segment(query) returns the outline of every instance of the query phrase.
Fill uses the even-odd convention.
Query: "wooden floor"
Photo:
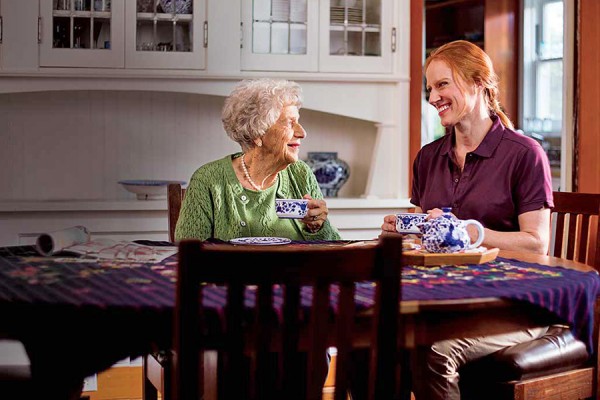
[[[141,400],[142,394],[142,384],[141,367],[136,366],[134,367],[114,367],[98,374],[98,390],[90,392],[83,392],[83,397],[87,397],[90,400]],[[327,378],[324,387],[322,400],[333,400],[334,390],[334,380],[336,368],[336,356],[332,355]],[[350,400],[350,395],[347,399]]]

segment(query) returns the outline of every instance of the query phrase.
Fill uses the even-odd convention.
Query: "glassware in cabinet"
[[[123,0],[54,0],[40,2],[41,29],[40,42],[40,65],[44,67],[48,66],[57,67],[123,67],[123,52],[122,39],[115,40],[123,30]]]
[[[126,4],[127,22],[132,21],[134,29],[127,29],[126,46],[126,66],[137,68],[201,69],[205,69],[205,30],[207,22],[205,20],[205,2],[200,0],[138,0]]]
[[[320,12],[322,21],[323,33],[320,39],[320,70],[326,72],[387,73],[392,72],[392,54],[395,43],[395,31],[392,27],[393,13],[393,2],[388,0],[332,0],[328,2],[321,2]]]

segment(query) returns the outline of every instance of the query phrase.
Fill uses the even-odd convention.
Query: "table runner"
[[[37,303],[106,308],[111,307],[123,307],[143,311],[151,310],[172,311],[174,303],[177,260],[175,254],[160,263],[101,262],[74,258],[40,257],[31,246],[0,248],[0,303]],[[524,301],[541,307],[552,312],[571,326],[572,332],[592,349],[593,312],[600,285],[600,277],[594,272],[586,273],[559,267],[551,267],[509,259],[499,258],[492,262],[476,265],[458,265],[435,267],[408,266],[403,269],[403,300],[436,300],[487,297],[496,297]],[[226,291],[220,287],[207,287],[203,292],[203,305],[219,310],[225,303]],[[366,282],[357,285],[355,300],[359,308],[369,307],[373,304],[374,286]],[[313,299],[310,288],[302,288],[302,304],[307,308]],[[255,299],[255,291],[246,290],[246,306],[253,307]],[[337,288],[332,286],[331,301],[334,309],[337,301]],[[280,304],[282,288],[274,288],[276,303]]]

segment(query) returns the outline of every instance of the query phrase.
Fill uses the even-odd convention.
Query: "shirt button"
[[[457,183],[458,183],[459,179],[457,178],[455,178],[454,182]]]
[[[241,221],[240,224],[243,228],[244,227],[247,225],[245,221]]]
[[[242,201],[246,201],[247,200],[247,196],[246,195],[242,195],[241,198]]]
[[[455,202],[453,205],[453,208],[457,208],[458,206],[457,202],[456,204]]]

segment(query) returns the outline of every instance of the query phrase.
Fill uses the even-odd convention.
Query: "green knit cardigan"
[[[272,227],[277,217],[274,211],[274,204],[257,205],[250,202],[250,197],[256,197],[254,193],[243,188],[233,169],[232,161],[243,153],[236,153],[203,165],[194,172],[187,188],[175,232],[175,237],[177,241],[187,238],[203,239],[214,238],[227,241],[233,238],[252,236],[286,236],[284,232],[273,231]],[[313,199],[322,199],[323,196],[315,176],[307,164],[300,160],[278,173],[278,178],[275,198],[301,198],[306,194],[310,194]],[[303,240],[336,240],[341,238],[337,229],[327,219],[318,232],[310,233],[299,219],[293,220]],[[245,222],[250,219],[261,223],[251,227]],[[248,216],[247,212],[250,208],[261,215]]]

